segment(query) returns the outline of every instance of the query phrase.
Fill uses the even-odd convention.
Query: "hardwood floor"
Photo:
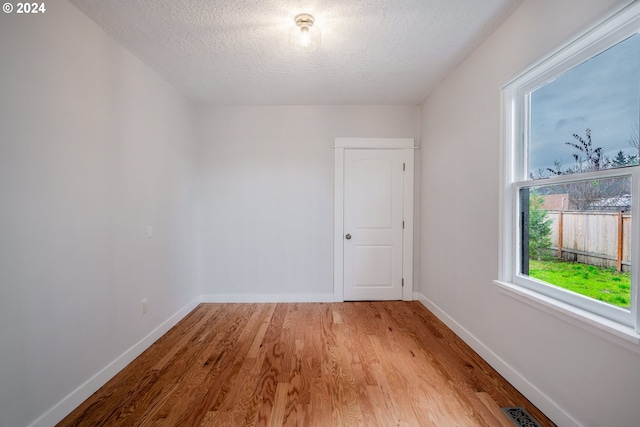
[[[479,426],[514,427],[500,411],[500,406],[523,406],[543,426],[554,426],[551,422],[453,333],[418,302],[355,302],[322,304],[202,304],[61,422],[58,426],[320,426],[409,426],[468,427]]]

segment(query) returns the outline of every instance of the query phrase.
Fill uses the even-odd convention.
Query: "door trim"
[[[343,241],[344,231],[344,158],[345,149],[397,149],[403,151],[404,162],[406,166],[403,178],[403,214],[405,225],[403,232],[402,257],[402,267],[404,283],[402,300],[407,301],[413,300],[413,261],[414,221],[414,138],[335,138],[334,179],[334,300],[338,302],[344,301],[344,245]]]

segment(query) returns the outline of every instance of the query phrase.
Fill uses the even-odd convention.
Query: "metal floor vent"
[[[524,408],[520,407],[502,407],[501,409],[510,420],[518,427],[542,427]]]

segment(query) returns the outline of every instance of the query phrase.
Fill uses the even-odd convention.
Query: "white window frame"
[[[520,300],[634,349],[640,353],[640,326],[638,270],[640,266],[639,258],[640,204],[640,166],[571,175],[557,176],[542,180],[528,180],[527,162],[528,114],[530,93],[553,79],[631,36],[640,32],[640,2],[634,2],[619,11],[586,33],[565,45],[537,64],[520,74],[502,88],[502,108],[503,112],[501,161],[502,171],[500,195],[500,234],[499,277],[495,282],[503,292]],[[631,175],[632,185],[632,211],[635,216],[632,227],[632,247],[633,265],[631,289],[631,312],[546,284],[541,281],[519,274],[520,253],[518,220],[519,212],[519,191],[523,188],[577,181],[590,178],[605,178]]]

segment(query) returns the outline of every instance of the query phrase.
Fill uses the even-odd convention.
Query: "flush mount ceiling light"
[[[289,42],[291,47],[296,50],[304,52],[312,52],[320,46],[321,36],[320,31],[317,26],[314,26],[315,20],[313,16],[309,14],[300,14],[294,17],[295,25],[291,29],[289,35]]]

